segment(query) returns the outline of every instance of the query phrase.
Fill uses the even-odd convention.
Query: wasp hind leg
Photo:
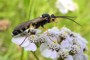
[[[50,36],[49,30],[48,32],[48,28],[45,28],[42,24],[41,28],[42,27],[44,31],[47,31],[47,35],[52,42],[54,41],[50,38],[49,34]]]
[[[20,46],[23,45],[23,44],[27,38],[28,36],[25,37],[25,38],[20,45]]]
[[[21,44],[19,45],[22,46],[23,45],[28,37],[29,35],[30,37],[30,30],[31,29],[27,30],[27,32],[22,36],[25,37]]]

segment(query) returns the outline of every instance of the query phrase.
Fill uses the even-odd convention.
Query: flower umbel
[[[86,55],[85,56],[84,52],[86,48],[86,44],[88,43],[80,34],[73,32],[69,29],[65,27],[64,27],[60,29],[56,28],[58,27],[53,27],[52,29],[48,29],[48,30],[42,33],[38,33],[37,31],[39,30],[35,29],[34,32],[33,30],[34,34],[28,33],[27,34],[22,36],[23,35],[16,36],[12,38],[12,42],[14,42],[16,44],[22,46],[20,47],[24,47],[25,50],[32,51],[36,51],[37,47],[36,43],[37,44],[41,45],[40,46],[40,51],[43,56],[47,58],[50,58],[54,60],[60,59],[65,60],[86,60],[88,59]]]
[[[83,53],[84,54],[83,48],[84,50],[86,47],[87,41],[79,35],[77,33],[73,32],[69,29],[65,27],[64,27],[60,29],[59,29],[55,27],[54,28],[50,29],[49,29],[43,33],[41,34],[44,34],[44,38],[46,42],[42,43],[40,47],[40,50],[43,56],[49,58],[53,59],[57,59],[60,58],[58,59],[68,60],[72,60],[77,59],[75,57],[80,54],[81,54],[80,56],[80,58],[79,56],[80,60],[83,58],[87,58],[86,57],[82,55]],[[55,28],[56,30],[53,29]]]

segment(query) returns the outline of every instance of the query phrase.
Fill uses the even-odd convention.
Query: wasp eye
[[[52,17],[52,21],[55,21],[54,17],[53,19]]]

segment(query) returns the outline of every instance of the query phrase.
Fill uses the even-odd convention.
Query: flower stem
[[[27,54],[27,60],[30,60],[29,53],[28,51]]]
[[[39,59],[35,53],[36,52],[32,52],[34,56],[37,60],[39,60]]]
[[[23,48],[22,48],[20,60],[23,60],[24,50]]]

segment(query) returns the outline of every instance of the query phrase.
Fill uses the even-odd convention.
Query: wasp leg
[[[30,29],[29,28],[28,33],[30,33]]]
[[[20,47],[25,41],[28,36],[26,36],[22,43],[21,42]]]
[[[52,42],[55,42],[50,38],[49,33],[47,28],[40,26],[45,30],[43,31],[47,31],[47,35]]]
[[[55,41],[50,38],[48,30],[47,31],[47,35],[52,42],[53,42]]]
[[[42,28],[44,28],[44,25],[41,25]]]

